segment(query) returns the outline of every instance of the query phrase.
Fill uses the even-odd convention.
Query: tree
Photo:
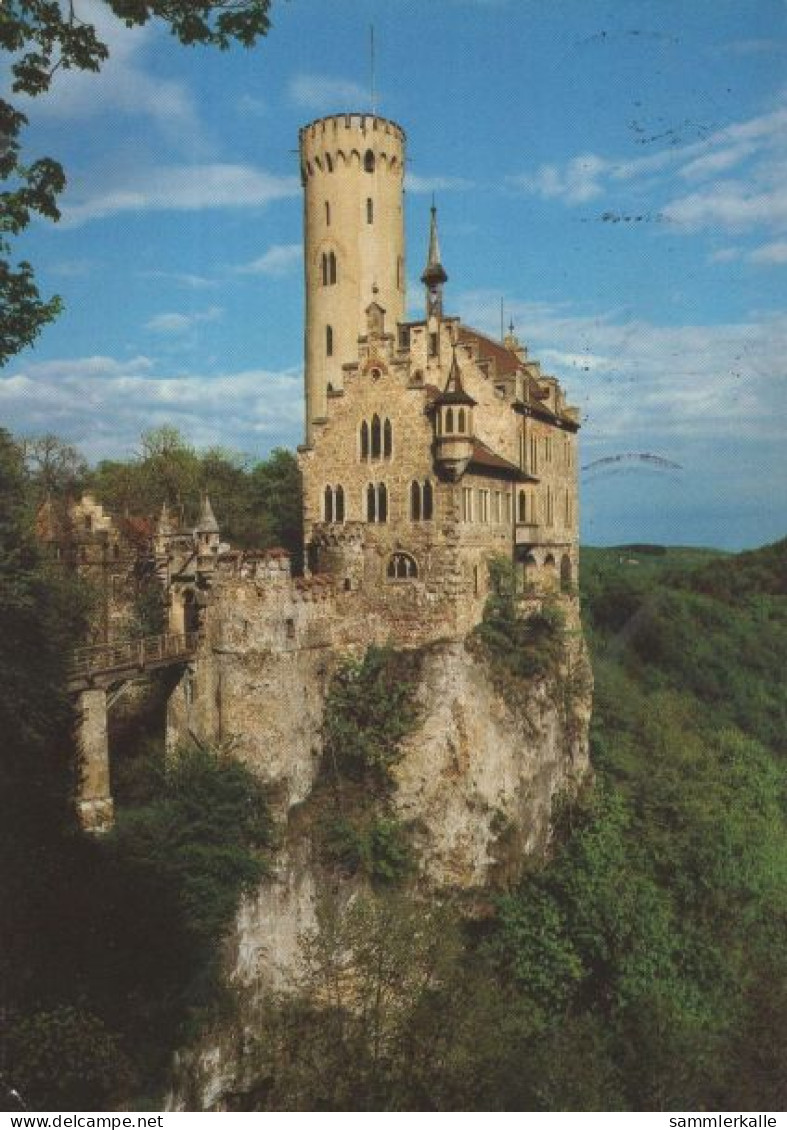
[[[33,341],[44,326],[55,318],[63,307],[58,295],[44,300],[39,293],[31,264],[25,261],[10,265],[11,239],[26,229],[34,213],[56,222],[59,218],[57,198],[67,183],[61,164],[46,156],[28,164],[21,156],[20,137],[27,120],[24,113],[0,98],[0,176],[9,188],[0,194],[0,340],[0,366]],[[43,0],[7,0],[0,8],[0,47],[15,56],[11,68],[14,92],[34,96],[47,92],[59,68],[98,72],[110,54],[107,45],[98,38],[95,26],[80,17],[78,0],[60,3]],[[102,0],[109,9],[129,27],[140,26],[155,18],[163,20],[182,45],[213,45],[223,50],[235,43],[250,47],[269,30],[269,0]]]

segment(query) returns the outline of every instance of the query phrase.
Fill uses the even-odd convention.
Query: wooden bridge
[[[187,661],[195,653],[199,639],[199,632],[181,634],[171,633],[144,637],[140,639],[82,647],[75,651],[68,675],[68,688],[71,693],[77,693],[92,688],[105,688],[135,674]]]

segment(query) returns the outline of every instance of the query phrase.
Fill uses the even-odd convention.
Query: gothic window
[[[343,523],[345,518],[344,507],[344,494],[343,487],[340,485],[336,487],[335,496],[335,521],[338,523]]]
[[[429,357],[436,357],[438,353],[438,335],[435,331],[429,334]]]
[[[394,553],[389,560],[387,568],[387,576],[389,580],[405,580],[417,578],[418,574],[417,564],[415,560],[410,554],[401,553]]]
[[[478,494],[478,519],[480,522],[489,523],[489,491],[486,489],[479,489]]]
[[[466,487],[462,489],[462,520],[465,522],[472,522],[473,518],[473,493],[472,488]]]
[[[328,256],[328,268],[329,284],[332,285],[337,282],[337,262],[335,253],[331,251]]]
[[[464,408],[460,408],[458,415],[458,430],[461,434],[465,432],[466,416]]]
[[[433,489],[430,481],[426,480],[423,485],[422,504],[422,515],[424,520],[431,520],[433,516]]]
[[[381,454],[381,422],[379,417],[376,413],[372,418],[371,429],[371,456],[373,459],[380,458]]]
[[[373,213],[374,211],[372,198],[367,198],[366,203],[366,216],[367,224],[373,224]]]
[[[373,484],[368,484],[366,492],[366,500],[367,522],[376,522],[376,492]]]
[[[326,355],[330,357],[333,355],[333,330],[332,326],[328,325],[326,327]]]
[[[445,418],[445,430],[447,434],[452,434],[454,430],[453,408],[448,407]]]
[[[364,170],[368,173],[373,173],[375,168],[375,159],[374,154],[371,149],[368,149],[364,156]]]
[[[527,499],[526,492],[520,489],[518,503],[518,523],[527,523]]]
[[[325,201],[325,216],[326,226],[330,226],[331,219],[330,204],[328,201]]]
[[[360,455],[363,460],[368,459],[370,454],[369,431],[368,421],[364,420],[361,425],[360,432]]]
[[[377,521],[381,523],[387,522],[387,505],[388,501],[387,494],[387,489],[384,483],[379,483],[377,489]]]
[[[324,520],[329,523],[334,522],[334,497],[332,488],[330,485],[325,487],[324,496]]]
[[[383,431],[383,454],[384,458],[390,459],[392,454],[392,429],[390,420],[386,418],[384,422]]]
[[[411,520],[416,521],[421,520],[421,488],[419,482],[412,481],[410,491],[410,498]]]

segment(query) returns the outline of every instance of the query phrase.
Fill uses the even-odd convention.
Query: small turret
[[[448,279],[447,274],[441,263],[437,225],[436,207],[433,202],[431,210],[430,236],[427,263],[421,278],[426,288],[426,312],[427,318],[434,316],[441,318],[443,313],[443,298],[442,293],[443,285]]]
[[[444,391],[434,400],[436,462],[439,472],[450,481],[457,481],[463,474],[472,457],[473,451],[473,409],[477,403],[464,389],[454,347],[451,367]]]
[[[199,556],[210,555],[215,555],[218,551],[220,543],[220,536],[219,527],[210,502],[207,492],[203,498],[202,508],[199,520],[194,529],[194,538]]]

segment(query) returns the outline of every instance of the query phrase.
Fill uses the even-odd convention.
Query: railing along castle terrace
[[[133,672],[153,669],[185,661],[195,653],[200,636],[198,632],[184,633],[169,633],[144,637],[140,639],[89,646],[76,649],[68,673],[68,687],[71,692],[77,692],[92,686],[104,686]]]

